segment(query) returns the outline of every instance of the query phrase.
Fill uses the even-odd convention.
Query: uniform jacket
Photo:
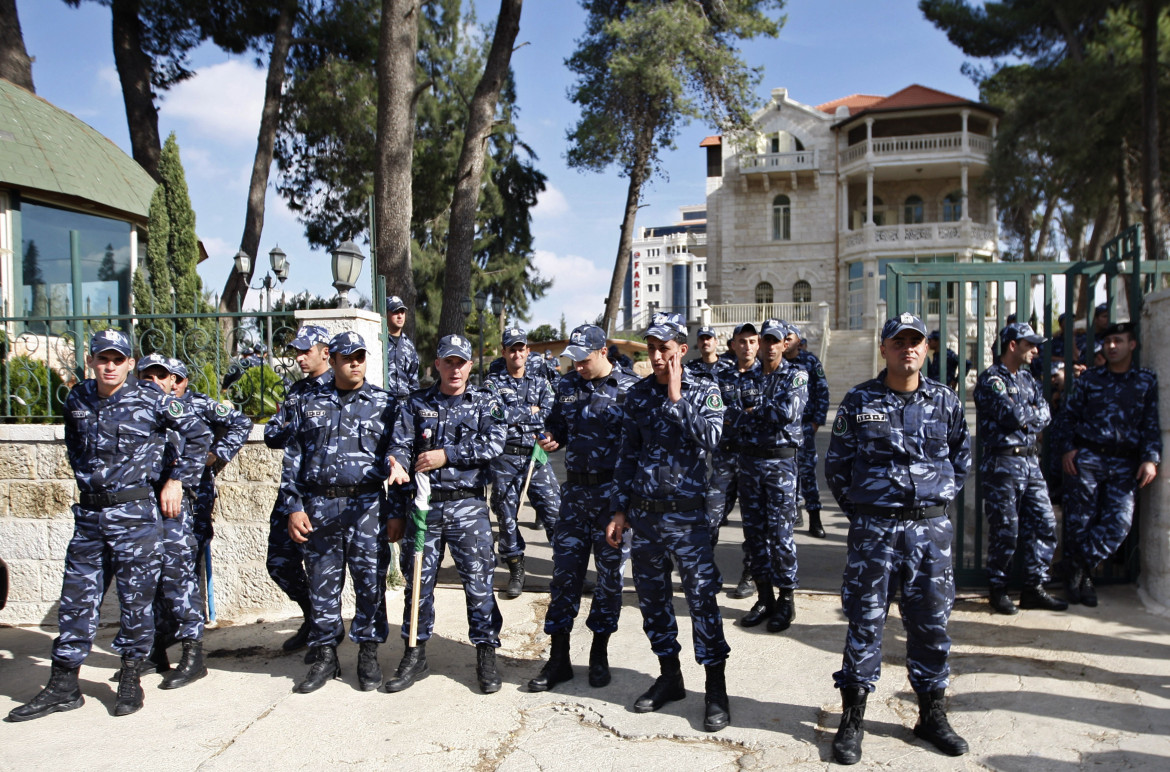
[[[1088,443],[1112,449],[1119,455],[1133,455],[1141,461],[1160,463],[1162,447],[1158,410],[1158,387],[1156,374],[1151,369],[1132,367],[1124,373],[1114,373],[1105,366],[1098,366],[1085,371],[1069,388],[1060,417],[1059,446],[1057,451],[1062,454]]]
[[[575,371],[569,373],[558,381],[555,392],[556,401],[546,423],[547,433],[566,451],[565,466],[567,470],[576,473],[612,472],[616,464],[621,435],[623,405],[628,391],[640,379],[628,370],[615,366],[607,377],[591,381],[584,379]]]
[[[312,392],[324,388],[332,388],[333,374],[332,369],[327,369],[321,375],[314,377],[307,377],[295,382],[289,387],[286,400],[278,408],[276,412],[264,427],[264,441],[267,447],[274,449],[283,449],[291,437],[291,429],[288,419],[288,412],[300,399]]]
[[[1007,367],[1001,363],[989,367],[980,374],[974,390],[974,399],[977,411],[978,438],[985,451],[993,451],[1016,447],[1028,448],[1036,444],[1042,431],[1051,422],[1051,412],[1040,385],[1028,369],[1022,367],[1013,375]]]
[[[763,448],[798,447],[803,443],[802,421],[808,396],[808,376],[804,370],[781,359],[781,366],[771,373],[765,373],[761,366],[750,371],[739,394],[742,412],[737,425],[740,444]]]
[[[410,338],[404,333],[398,336],[388,335],[387,352],[387,370],[388,374],[386,388],[393,396],[403,398],[419,388],[419,380],[418,376],[420,363],[416,349]]]
[[[526,369],[525,375],[520,378],[514,378],[506,372],[489,374],[485,386],[500,400],[507,429],[506,443],[529,446],[534,444],[537,434],[543,431],[545,423],[554,406],[554,397],[552,387],[542,373],[533,373]],[[533,413],[531,409],[535,404],[539,412]]]

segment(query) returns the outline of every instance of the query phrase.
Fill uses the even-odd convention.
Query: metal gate
[[[929,329],[940,332],[940,375],[946,376],[946,350],[952,335],[957,344],[960,366],[958,392],[967,407],[969,425],[975,433],[974,407],[963,362],[971,362],[970,378],[992,364],[997,334],[1012,316],[1029,323],[1049,340],[1042,348],[1042,373],[1053,373],[1052,339],[1062,312],[1076,308],[1081,291],[1087,296],[1085,350],[1094,351],[1093,308],[1102,292],[1111,320],[1128,319],[1138,325],[1139,341],[1143,295],[1170,285],[1170,261],[1142,261],[1140,226],[1133,226],[1105,245],[1101,261],[1069,263],[1065,262],[938,264],[890,263],[887,267],[887,300],[890,316],[908,311],[921,317]],[[979,469],[983,447],[973,435],[973,470],[957,502],[955,565],[957,581],[964,586],[985,586],[987,582],[981,475]],[[1138,574],[1137,516],[1133,530],[1123,547],[1099,571],[1097,579],[1131,582]],[[1072,323],[1063,327],[1064,351],[1073,352],[1076,335]],[[1046,446],[1041,459],[1047,476],[1054,460]],[[1044,397],[1053,400],[1053,379],[1044,378]]]

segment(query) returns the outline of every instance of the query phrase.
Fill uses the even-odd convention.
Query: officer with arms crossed
[[[722,429],[723,404],[717,385],[707,378],[694,378],[680,363],[687,350],[685,324],[680,314],[655,313],[645,339],[654,374],[638,382],[627,395],[622,423],[622,434],[612,502],[613,517],[606,531],[610,547],[618,548],[627,527],[632,526],[631,563],[645,631],[659,660],[661,674],[633,706],[636,713],[650,712],[686,696],[679,658],[678,629],[673,606],[672,563],[679,569],[693,625],[695,659],[706,668],[705,730],[715,732],[729,725],[730,717],[724,666],[730,649],[725,639],[717,598],[721,583],[711,542],[706,507],[706,466],[703,454],[717,448]]]
[[[617,630],[622,594],[622,548],[608,545],[605,531],[610,519],[610,500],[621,432],[623,403],[629,388],[639,380],[632,372],[612,364],[606,356],[606,338],[600,327],[584,324],[573,331],[564,354],[574,361],[576,369],[560,379],[556,387],[556,400],[541,447],[549,453],[564,446],[567,479],[562,491],[562,504],[553,540],[553,570],[550,601],[543,630],[552,637],[551,655],[538,675],[529,681],[528,690],[540,693],[574,677],[569,652],[571,630],[580,607],[583,582],[592,552],[598,577],[586,626],[593,634],[589,660],[589,684],[601,688],[610,682],[607,646],[611,634]]]
[[[407,645],[394,677],[385,683],[387,692],[400,692],[430,674],[424,650],[434,624],[434,588],[443,553],[449,546],[465,590],[469,637],[477,650],[477,681],[483,694],[497,693],[502,686],[494,655],[503,621],[491,586],[495,565],[491,524],[485,494],[489,463],[503,451],[507,429],[499,400],[487,390],[468,389],[472,355],[470,340],[457,335],[448,335],[439,340],[435,365],[440,380],[430,388],[419,390],[400,402],[394,425],[391,452],[401,466],[429,476],[430,494],[419,594],[417,646],[409,646],[414,550],[413,538],[403,543],[401,562],[407,581],[401,634]]]
[[[1012,323],[1000,332],[1000,362],[981,372],[974,390],[979,438],[983,448],[981,466],[984,508],[990,531],[987,554],[991,607],[998,613],[1012,615],[1019,611],[1006,592],[1012,558],[1018,546],[1023,554],[1025,585],[1019,605],[1025,609],[1067,610],[1067,603],[1049,595],[1044,588],[1056,545],[1055,521],[1046,485],[1040,469],[1038,444],[1041,432],[1052,418],[1040,384],[1033,377],[1029,366],[1044,341],[1027,323]]]
[[[404,398],[419,387],[419,358],[413,342],[404,332],[407,309],[405,304],[399,296],[389,296],[387,300],[387,312],[386,319],[388,335],[387,352],[388,377],[387,390],[397,398]]]
[[[1103,348],[1106,364],[1087,370],[1074,381],[1061,416],[1060,440],[1064,475],[1065,549],[1071,563],[1067,586],[1068,601],[1096,607],[1098,600],[1090,575],[1096,565],[1114,553],[1122,545],[1132,525],[1135,491],[1155,480],[1162,450],[1158,405],[1158,382],[1154,371],[1132,365],[1137,345],[1132,323],[1113,323],[1104,329]]]
[[[953,530],[947,511],[967,478],[970,462],[970,438],[963,407],[953,391],[920,373],[927,352],[925,324],[916,316],[905,313],[884,323],[879,351],[887,366],[878,376],[855,387],[841,400],[824,466],[828,485],[850,522],[841,604],[849,623],[842,668],[832,676],[842,693],[844,712],[832,747],[836,762],[849,765],[860,761],[866,699],[880,675],[883,630],[892,593],[900,592],[902,617],[907,637],[906,663],[912,687],[917,694],[921,714],[913,732],[949,755],[963,755],[968,744],[952,730],[945,715],[944,698],[949,679],[947,626],[955,595],[952,553]]]
[[[114,715],[121,716],[136,712],[144,704],[139,672],[155,636],[152,606],[161,570],[162,528],[159,513],[171,519],[180,516],[184,481],[194,486],[203,467],[212,436],[208,428],[189,413],[183,404],[152,386],[126,384],[133,363],[129,338],[119,330],[109,329],[93,334],[86,363],[95,375],[71,389],[64,406],[66,451],[80,492],[80,504],[73,505],[74,533],[68,546],[58,617],[59,635],[54,641],[49,684],[28,703],[9,712],[9,721],[24,721],[80,707],[84,701],[78,683],[78,670],[93,646],[103,594],[103,552],[112,551],[122,623],[112,646],[123,657]],[[185,441],[184,452],[170,468],[157,499],[153,485],[164,474],[163,455],[168,428],[180,433]]]

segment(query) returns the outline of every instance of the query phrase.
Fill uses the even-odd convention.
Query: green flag
[[[416,494],[412,511],[411,520],[414,527],[414,538],[415,554],[420,555],[424,549],[425,538],[427,525],[427,515],[429,511],[430,481],[428,474],[416,474],[415,478],[416,486]]]
[[[548,454],[541,448],[539,444],[533,444],[532,458],[535,464],[540,465],[545,465],[548,461]]]

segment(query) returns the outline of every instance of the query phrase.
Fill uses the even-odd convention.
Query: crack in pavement
[[[282,697],[271,704],[257,716],[249,722],[232,736],[229,740],[221,744],[220,748],[207,758],[202,761],[195,769],[201,770],[209,763],[215,760],[233,746],[238,739],[239,739],[255,725],[264,719],[274,711],[280,704],[294,693],[290,690],[287,694]]]

